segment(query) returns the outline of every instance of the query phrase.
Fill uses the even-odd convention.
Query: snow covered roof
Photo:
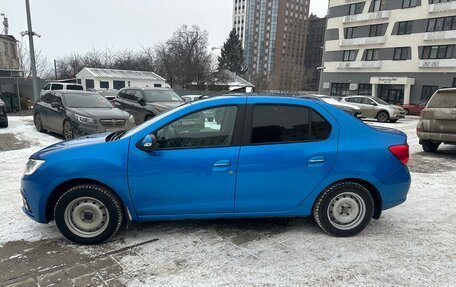
[[[152,72],[143,71],[121,70],[111,69],[89,68],[86,67],[78,73],[77,78],[80,73],[86,71],[93,75],[94,78],[100,78],[123,79],[147,80],[161,81],[165,81],[164,78]]]
[[[229,70],[225,69],[223,72],[226,78],[222,80],[217,82],[217,84],[221,84],[230,86],[231,87],[239,87],[237,88],[244,87],[254,87],[256,86],[241,77],[235,73]]]

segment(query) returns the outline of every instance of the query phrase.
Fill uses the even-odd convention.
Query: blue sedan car
[[[407,166],[409,151],[405,133],[392,129],[370,127],[343,111],[322,102],[297,98],[268,96],[241,96],[221,97],[190,103],[163,114],[130,131],[90,136],[55,144],[31,155],[22,181],[23,211],[34,220],[43,223],[55,220],[57,227],[65,237],[79,244],[95,244],[103,242],[115,234],[124,222],[222,218],[282,217],[313,217],[319,226],[330,235],[343,237],[352,236],[366,228],[372,218],[378,219],[383,211],[405,202],[411,181]],[[199,121],[205,114],[218,114],[218,121]]]

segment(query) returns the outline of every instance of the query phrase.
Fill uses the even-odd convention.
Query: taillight
[[[390,152],[397,158],[405,165],[407,165],[409,161],[409,148],[408,144],[405,144],[401,145],[397,145],[389,147]]]

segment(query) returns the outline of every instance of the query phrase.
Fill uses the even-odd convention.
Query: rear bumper
[[[392,174],[381,182],[381,186],[377,186],[381,196],[382,200],[382,210],[390,209],[401,204],[406,201],[407,197],[411,184],[411,177],[408,168],[404,166]]]
[[[456,133],[446,133],[434,132],[430,132],[418,131],[417,134],[420,140],[420,142],[423,140],[429,140],[439,142],[456,142]]]

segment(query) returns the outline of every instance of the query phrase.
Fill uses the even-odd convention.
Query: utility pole
[[[38,88],[38,84],[36,67],[35,54],[33,36],[36,34],[33,32],[32,25],[30,7],[29,0],[25,0],[27,17],[28,26],[28,30],[27,33],[29,37],[30,60],[31,64],[33,86],[33,88],[34,102],[38,101],[39,97]]]
[[[57,62],[54,58],[54,66],[55,80],[57,80]]]

